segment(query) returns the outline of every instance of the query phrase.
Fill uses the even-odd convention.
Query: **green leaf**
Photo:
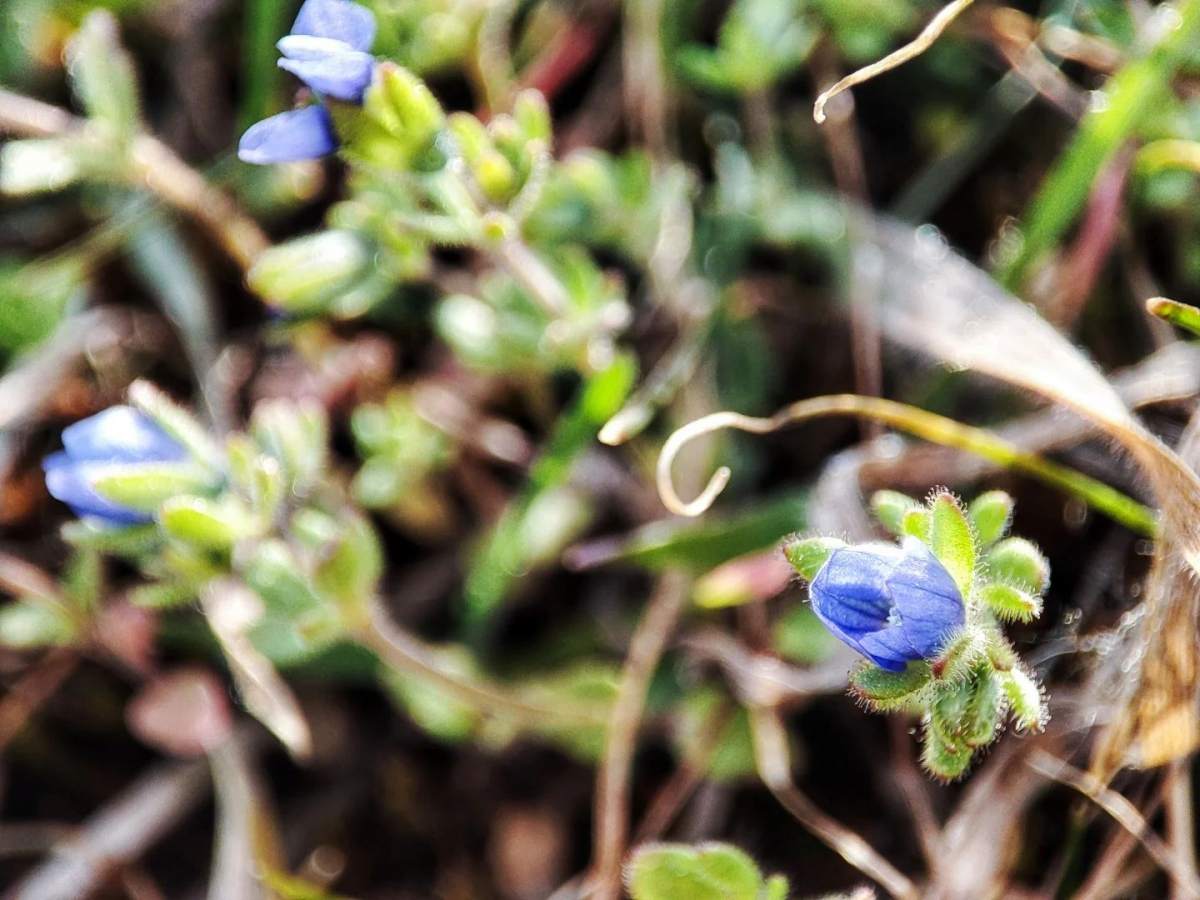
[[[608,368],[592,376],[582,387],[573,407],[562,414],[543,454],[531,468],[528,482],[518,497],[505,511],[471,564],[464,587],[467,618],[477,625],[490,616],[504,600],[530,564],[528,549],[523,537],[530,525],[527,520],[540,495],[566,482],[572,467],[581,454],[594,445],[600,428],[622,405],[632,385],[635,375],[635,366],[632,359],[621,355]]]
[[[352,232],[343,230],[329,230],[297,238],[271,247],[258,256],[247,273],[247,282],[252,290],[266,301],[292,313],[303,315],[314,315],[328,311],[339,295],[359,279],[371,262],[371,254],[362,238]]]
[[[197,599],[198,593],[194,585],[186,582],[162,581],[139,585],[129,591],[128,596],[130,602],[136,606],[156,610],[172,609],[193,603]]]
[[[244,5],[243,30],[241,37],[242,62],[239,72],[242,87],[238,123],[242,131],[277,111],[276,104],[279,81],[277,64],[278,54],[274,43],[287,31],[289,7],[274,0],[248,0]]]
[[[268,610],[286,616],[295,616],[320,607],[322,603],[320,595],[290,548],[284,541],[276,539],[262,541],[256,548],[254,553],[241,569],[241,573],[247,585],[263,599]]]
[[[73,327],[65,322],[67,316],[83,305],[86,299],[86,272],[78,257],[66,254],[62,259],[30,261],[22,258],[0,257],[0,353],[6,355],[15,354],[34,348],[50,337],[61,324],[66,328]],[[8,158],[0,156],[0,178],[7,177],[3,172]],[[5,144],[0,153],[15,145]]]
[[[1037,681],[1022,668],[1016,667],[1002,674],[1003,689],[1008,700],[1013,720],[1020,728],[1031,731],[1038,731],[1044,726],[1047,716],[1041,689]]]
[[[239,541],[260,535],[263,524],[238,502],[228,499],[218,500],[190,497],[179,497],[167,502],[158,512],[158,519],[167,533],[173,537],[202,549],[226,551]]]
[[[1003,537],[1011,522],[1014,503],[1013,498],[1005,492],[996,490],[984,493],[976,498],[968,507],[968,517],[973,528],[980,547],[987,548]]]
[[[904,524],[905,518],[910,512],[922,508],[917,500],[902,493],[890,490],[881,490],[874,493],[870,502],[872,511],[881,524],[889,531],[899,537],[905,536],[906,532]]]
[[[131,403],[156,422],[168,434],[189,451],[193,462],[205,466],[214,473],[222,472],[223,456],[218,446],[209,433],[192,414],[177,404],[158,388],[146,381],[139,380],[131,385],[128,391],[128,398]]]
[[[773,629],[773,647],[782,657],[793,662],[811,665],[826,659],[837,644],[837,640],[821,622],[808,604],[794,604],[779,617]]]
[[[1047,588],[1049,580],[1049,563],[1030,541],[1020,538],[1008,538],[997,544],[986,556],[986,566],[989,578],[1007,584],[1034,595],[1039,595]]]
[[[1146,307],[1148,312],[1178,327],[1188,331],[1195,335],[1200,336],[1200,309],[1190,305],[1161,297],[1157,297],[1147,301]]]
[[[67,70],[71,74],[73,91],[91,120],[106,129],[115,137],[123,141],[131,139],[140,128],[141,115],[134,65],[120,42],[116,20],[108,12],[97,10],[88,15],[80,29],[66,46]]]
[[[781,875],[773,875],[768,879],[763,896],[763,900],[787,900],[789,889],[789,884],[787,879]]]
[[[997,735],[1004,709],[1002,689],[995,672],[989,666],[978,666],[967,680],[945,687],[930,708],[928,728],[938,734],[945,743],[956,746],[963,745],[969,748],[978,748],[991,743]]]
[[[328,463],[330,434],[327,415],[323,407],[311,399],[297,401],[280,399],[260,402],[255,408],[251,419],[250,430],[261,451],[275,458],[282,465],[281,477],[296,494],[304,494],[320,483],[324,477]]]
[[[1128,61],[1103,86],[1101,103],[1093,103],[1063,154],[1046,178],[1027,212],[1014,253],[1000,269],[999,280],[1009,290],[1020,291],[1033,265],[1058,244],[1082,211],[1102,169],[1172,99],[1171,86],[1177,71],[1191,61],[1200,31],[1200,0],[1183,0],[1173,8],[1174,27],[1166,27],[1156,33],[1157,42],[1145,56]]]
[[[937,658],[933,660],[931,666],[935,676],[941,681],[956,682],[966,678],[979,660],[986,656],[989,646],[989,642],[984,632],[977,626],[968,625],[957,635],[953,637]]]
[[[193,370],[197,372],[208,372],[216,365],[219,352],[216,317],[217,291],[206,270],[167,214],[160,210],[141,207],[135,199],[127,203],[125,209],[129,209],[134,222],[127,231],[125,243],[131,262],[181,336]]]
[[[852,692],[875,710],[886,710],[904,708],[917,699],[931,681],[931,671],[929,665],[923,662],[912,662],[903,672],[893,673],[867,663],[851,673],[850,684]]]
[[[805,524],[807,510],[807,492],[788,493],[762,504],[748,505],[739,511],[725,515],[711,514],[698,521],[674,518],[652,523],[636,530],[616,544],[585,545],[572,554],[572,563],[584,568],[602,564],[624,563],[655,571],[669,565],[680,565],[699,572],[707,571],[735,558],[776,545],[784,537]]]
[[[924,542],[929,544],[932,525],[931,520],[931,511],[927,507],[919,506],[905,512],[901,521],[902,535],[915,537]]]
[[[835,538],[820,537],[794,538],[785,542],[783,548],[784,556],[801,577],[810,582],[815,579],[819,571],[832,553],[840,547],[845,546],[845,542]]]
[[[973,694],[968,712],[968,718],[962,736],[965,743],[969,746],[977,748],[986,746],[994,741],[998,734],[1005,708],[1003,689],[998,675],[992,669],[981,669]]]
[[[73,545],[96,550],[109,555],[133,559],[138,559],[156,551],[162,544],[162,537],[157,527],[153,524],[133,525],[125,527],[113,527],[86,520],[77,520],[63,524],[62,531],[63,539]]]
[[[977,594],[980,598],[1002,621],[1029,622],[1039,617],[1042,610],[1042,602],[1040,598],[1005,583],[996,582],[983,585]]]
[[[15,601],[0,608],[0,644],[14,649],[35,649],[44,647],[69,645],[77,636],[75,625],[64,613],[46,604],[29,601]]]
[[[521,697],[543,708],[567,708],[583,713],[592,712],[598,723],[567,726],[554,722],[547,722],[536,730],[540,735],[557,744],[576,758],[589,763],[598,763],[607,745],[608,736],[606,725],[612,705],[616,699],[620,677],[620,671],[609,664],[590,660],[583,660],[568,664],[563,668],[529,677],[514,687]]]
[[[216,486],[210,474],[192,463],[134,463],[130,464],[105,464],[101,466],[86,465],[83,469],[96,491],[108,499],[130,509],[146,512],[154,512],[166,501],[180,496],[209,493]]]
[[[626,872],[627,887],[633,900],[758,900],[764,887],[762,877],[754,861],[743,851],[729,845],[712,843],[693,847],[676,844],[645,845],[636,850]]]
[[[402,171],[408,170],[429,154],[437,136],[445,124],[445,115],[439,103],[421,79],[405,69],[392,63],[383,63],[378,67],[375,78],[365,95],[361,111],[346,104],[334,104],[330,109],[350,155],[372,163]]]
[[[324,888],[282,871],[278,871],[264,865],[261,860],[256,860],[256,872],[270,892],[281,900],[351,900],[343,895],[331,893]]]
[[[104,563],[100,552],[92,548],[77,547],[71,555],[60,579],[60,594],[66,608],[85,614],[98,608],[104,595],[105,577]]]
[[[53,139],[11,140],[0,147],[0,193],[9,196],[24,196],[59,191],[78,181],[104,160],[97,159],[95,152],[83,152],[77,140]]]
[[[934,728],[927,727],[924,734],[924,742],[921,761],[926,770],[936,779],[947,782],[954,781],[963,775],[969,767],[975,751],[963,743],[957,743],[947,739]]]
[[[754,779],[756,773],[753,740],[748,713],[744,708],[736,705],[719,690],[707,686],[688,694],[679,706],[678,728],[672,730],[680,756],[694,767],[707,760],[706,777],[715,782],[730,783]]]
[[[527,89],[517,94],[513,106],[513,118],[523,141],[539,141],[548,147],[553,137],[550,109],[544,96],[539,90]]]
[[[360,609],[376,591],[384,566],[383,553],[378,536],[368,520],[360,515],[348,514],[341,519],[341,532],[336,542],[317,567],[314,580],[319,591],[337,602],[345,609]]]
[[[381,666],[380,676],[391,697],[404,711],[416,725],[434,737],[447,742],[461,742],[475,737],[483,725],[480,713],[450,697],[442,690],[423,679],[415,678]],[[431,660],[441,671],[464,680],[478,680],[480,676],[479,666],[467,648],[451,645],[430,648]]]
[[[950,574],[964,598],[969,594],[975,570],[975,539],[968,521],[957,499],[946,491],[935,496],[930,504],[929,543],[934,554]]]

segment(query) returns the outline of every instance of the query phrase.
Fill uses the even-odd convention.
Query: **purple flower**
[[[903,671],[910,661],[934,658],[965,623],[965,609],[961,593],[947,570],[918,538],[906,537],[902,546],[871,544],[838,548],[831,554],[811,583],[810,594],[813,611],[838,638],[881,668],[895,672]]]
[[[284,57],[278,65],[295,75],[320,97],[360,104],[374,74],[376,62],[369,52],[375,36],[375,20],[370,10],[350,0],[305,0],[289,35],[276,44]],[[244,162],[263,164],[318,158],[334,151],[339,144],[329,114],[323,105],[317,104],[273,116],[250,127],[240,140],[238,154]]]
[[[64,451],[50,455],[43,462],[47,487],[51,495],[70,506],[77,515],[97,518],[109,524],[125,525],[149,522],[151,515],[124,507],[105,498],[94,487],[95,480],[117,468],[123,469],[140,464],[182,462],[188,458],[187,451],[150,419],[132,407],[116,406],[68,427],[63,432]]]

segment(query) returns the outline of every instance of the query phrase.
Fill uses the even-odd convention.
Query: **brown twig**
[[[1138,810],[1127,798],[1107,787],[1096,777],[1075,767],[1044,750],[1036,749],[1027,758],[1028,767],[1041,776],[1072,788],[1091,800],[1134,837],[1152,859],[1174,879],[1176,886],[1189,892],[1179,895],[1194,900],[1200,896],[1200,888],[1193,883],[1189,888],[1186,872],[1182,871],[1172,850],[1152,828]]]
[[[76,668],[80,657],[72,650],[64,648],[50,651],[28,670],[17,683],[0,702],[0,756],[16,735],[22,730],[32,714],[51,696],[56,692]]]
[[[814,106],[813,117],[818,124],[826,122],[825,107],[829,100],[846,90],[886,72],[920,55],[932,45],[958,16],[972,4],[975,0],[953,0],[938,13],[914,40],[876,62],[860,69],[839,81],[819,96]]]
[[[193,810],[207,795],[210,785],[206,761],[193,761],[155,767],[89,820],[71,837],[57,846],[50,857],[40,864],[6,896],[6,900],[80,900],[91,895],[113,868],[135,861]]]
[[[895,784],[903,797],[913,823],[915,833],[928,867],[934,869],[941,854],[940,826],[929,796],[929,785],[919,769],[912,751],[910,731],[912,724],[900,717],[892,717],[890,721],[890,733],[893,749],[891,770]]]
[[[904,900],[918,900],[922,896],[915,884],[891,864],[861,837],[821,810],[795,786],[792,779],[790,753],[785,728],[777,711],[761,708],[751,709],[751,720],[756,764],[760,777],[782,806],[807,830],[833,850],[849,864],[876,882],[895,897]]]
[[[587,711],[550,707],[538,704],[491,685],[483,685],[447,672],[437,664],[428,647],[417,638],[395,624],[381,602],[375,600],[371,607],[369,621],[362,623],[357,630],[357,639],[365,646],[375,652],[386,665],[398,672],[421,680],[438,689],[448,697],[486,715],[506,718],[527,727],[562,725],[577,727],[600,724],[604,719]]]
[[[736,639],[713,628],[687,636],[682,644],[691,656],[700,660],[709,660],[720,665],[736,695],[747,705],[774,708],[793,705],[819,695],[843,692],[847,683],[847,675],[853,656],[850,650],[837,649],[819,665],[805,669],[791,665],[770,654],[754,653]]]
[[[1177,882],[1172,885],[1171,900],[1182,900],[1186,897],[1193,897],[1200,893],[1200,872],[1197,865],[1195,838],[1194,799],[1190,758],[1173,761],[1169,767],[1163,788],[1165,805],[1168,837],[1182,883]]]
[[[877,309],[878,281],[884,275],[881,268],[869,270],[864,266],[851,266],[848,276],[849,317],[855,393],[879,397],[882,393],[882,332]],[[865,208],[869,205],[867,178],[861,144],[854,118],[854,106],[851,101],[836,106],[822,131],[835,182],[842,197],[849,202]],[[848,238],[854,253],[873,242],[870,219],[850,216],[848,220]],[[813,64],[817,80],[823,84],[834,80],[833,62],[816,53]],[[880,423],[860,419],[859,428],[864,440],[878,435],[883,431]]]
[[[701,751],[697,754],[683,759],[671,777],[654,797],[636,829],[632,844],[636,845],[659,838],[675,819],[704,779],[720,744],[720,739],[730,724],[734,710],[734,704],[728,702],[711,714],[694,743]]]
[[[690,579],[681,572],[667,571],[659,580],[645,613],[631,640],[616,701],[610,719],[606,749],[598,771],[594,818],[593,885],[592,897],[596,900],[618,900],[621,890],[621,868],[628,842],[632,762],[650,680],[661,659],[676,624],[689,598]]]
[[[151,135],[143,134],[134,138],[129,147],[126,176],[131,186],[149,190],[166,203],[190,216],[206,228],[244,272],[258,255],[270,245],[270,241],[255,221],[242,213],[234,201],[184,162],[167,146]],[[54,106],[0,88],[0,131],[35,137],[77,138],[83,141],[90,140],[91,129],[88,122]]]
[[[643,143],[652,160],[661,162],[672,156],[673,139],[668,123],[672,121],[673,103],[661,51],[660,33],[665,4],[660,0],[628,0],[624,4],[625,25],[622,36],[623,86],[626,112],[626,126],[634,143]]]

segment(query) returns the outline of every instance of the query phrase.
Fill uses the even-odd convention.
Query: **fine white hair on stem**
[[[829,100],[848,89],[871,79],[909,61],[927,50],[956,18],[972,4],[975,0],[954,0],[938,13],[914,40],[874,63],[859,69],[842,79],[821,94],[815,102],[813,114],[815,121],[820,125],[826,120],[825,107]]]

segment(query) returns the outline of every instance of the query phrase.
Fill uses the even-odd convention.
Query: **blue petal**
[[[319,158],[335,151],[339,145],[328,112],[320,104],[282,113],[259,122],[246,131],[239,144],[238,155],[242,161],[255,164],[267,164]]]
[[[910,536],[901,549],[891,545],[873,544],[841,548],[833,552],[809,588],[814,612],[836,637],[877,665],[889,671],[902,671],[909,661],[933,657],[965,622],[965,606],[952,577],[924,544]]]
[[[369,54],[354,50],[341,42],[305,37],[289,37],[279,41],[279,47],[286,57],[277,63],[280,67],[294,74],[316,93],[348,102],[361,103],[363,96],[373,77],[376,60]],[[307,45],[317,40],[334,47],[316,47]]]
[[[864,545],[859,547],[847,547],[836,549],[823,566],[811,585],[810,594],[814,611],[826,624],[835,623],[841,632],[856,636],[877,631],[886,626],[892,606],[885,581],[903,558],[899,549],[889,545]]]
[[[68,456],[75,462],[116,462],[125,463],[182,461],[188,457],[187,451],[148,417],[130,406],[115,406],[66,428],[63,433],[63,442]]]
[[[349,0],[306,0],[299,12],[291,31],[295,35],[308,35],[335,39],[345,43],[355,50],[369,51],[374,41],[376,25],[374,16],[370,10]]]
[[[96,492],[87,476],[87,466],[76,465],[66,453],[56,453],[46,458],[43,463],[48,491],[52,496],[68,505],[78,516],[96,518],[113,525],[126,525],[139,524],[151,521],[151,516],[131,510],[110,501]]]
[[[902,627],[893,625],[872,634],[864,636],[859,642],[860,652],[881,668],[895,672],[903,671],[908,662],[923,658],[922,654],[915,649],[906,636]]]
[[[928,658],[937,654],[954,634],[962,628],[965,622],[965,606],[957,586],[948,572],[927,547],[916,538],[908,537],[904,544],[904,558],[889,579],[890,592],[906,638],[921,657]]]

